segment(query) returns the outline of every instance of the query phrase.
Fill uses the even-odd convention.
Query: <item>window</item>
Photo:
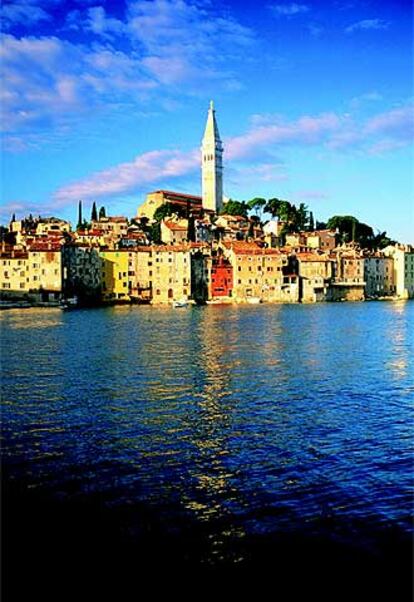
[[[161,293],[161,292],[158,288],[156,291],[156,295],[160,295]]]

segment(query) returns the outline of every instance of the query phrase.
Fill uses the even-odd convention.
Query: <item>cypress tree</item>
[[[106,216],[106,214],[105,207],[102,206],[99,211],[99,219],[107,217]]]
[[[91,221],[97,221],[98,217],[96,204],[94,200],[91,213]]]
[[[80,229],[82,226],[83,221],[82,216],[82,202],[80,199],[78,207],[78,218],[77,229]]]
[[[310,212],[309,223],[309,231],[314,231],[315,226],[314,223],[314,219],[313,212]]]

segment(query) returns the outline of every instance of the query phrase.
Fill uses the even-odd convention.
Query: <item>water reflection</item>
[[[3,316],[3,344],[8,356],[3,355],[3,456],[34,485],[46,482],[60,492],[104,493],[113,505],[139,503],[155,509],[167,524],[175,526],[188,518],[191,525],[198,525],[204,543],[203,562],[241,561],[245,542],[252,534],[278,532],[321,523],[321,517],[346,521],[362,520],[409,525],[412,472],[410,461],[411,427],[408,402],[413,386],[413,332],[409,327],[414,305],[375,304],[306,306],[216,307],[194,308],[181,312],[148,307],[107,309],[61,313],[56,311],[11,313]]]

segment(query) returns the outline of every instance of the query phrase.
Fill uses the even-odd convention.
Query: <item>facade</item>
[[[28,255],[27,251],[9,250],[3,250],[0,254],[0,293],[2,297],[13,296],[19,296],[29,292],[30,284]]]
[[[217,299],[226,297],[228,298],[232,297],[233,285],[233,268],[230,262],[220,254],[218,257],[212,257],[209,263],[208,294],[209,299]]]
[[[408,245],[398,245],[392,246],[390,245],[383,250],[385,256],[393,258],[393,276],[396,295],[401,298],[414,298],[414,250],[412,246]]]
[[[202,205],[204,209],[211,211],[215,213],[219,213],[223,205],[223,167],[222,162],[223,146],[221,141],[215,116],[213,101],[211,100],[201,149],[202,161]]]
[[[73,243],[62,247],[62,255],[64,279],[64,285],[63,289],[66,297],[76,296],[82,301],[94,301],[99,299],[101,294],[102,281],[103,261],[100,256],[97,248],[88,245]]]
[[[188,220],[176,220],[167,218],[161,221],[161,239],[163,243],[168,244],[182,244],[186,242],[188,237]]]
[[[129,251],[125,249],[110,250],[105,249],[98,251],[102,262],[102,301],[130,301],[129,290],[129,282],[128,267]]]
[[[146,201],[137,209],[137,217],[141,218],[145,217],[151,220],[154,218],[155,211],[162,206],[168,203],[171,205],[173,210],[181,214],[184,218],[190,213],[201,216],[203,212],[202,201],[202,197],[183,193],[166,190],[157,190],[146,195]]]
[[[225,254],[233,267],[233,297],[236,303],[241,303],[256,300],[267,302],[297,302],[299,298],[299,279],[297,273],[293,273],[288,256],[276,249],[261,247],[254,243],[238,242],[224,243]]]
[[[326,300],[328,296],[330,281],[332,277],[332,263],[328,257],[324,255],[319,255],[315,253],[298,253],[297,258],[299,263],[300,285],[300,300],[305,303],[310,302],[318,302]]]
[[[363,301],[365,297],[364,264],[364,260],[359,251],[351,247],[338,247],[331,256],[333,263],[333,279],[331,283],[330,294],[329,300],[338,301],[346,300],[349,301]]]
[[[365,291],[366,297],[371,298],[393,295],[395,293],[394,274],[394,261],[392,257],[387,257],[378,253],[376,255],[364,258],[364,269]]]
[[[147,300],[154,304],[170,304],[175,300],[191,297],[191,247],[187,245],[162,245],[137,248],[135,258],[133,281],[131,288],[131,293],[135,294],[142,300]]]

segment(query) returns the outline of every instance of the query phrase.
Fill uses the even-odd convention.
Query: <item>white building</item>
[[[397,296],[403,298],[414,298],[414,249],[409,245],[398,245],[392,246],[390,245],[383,250],[384,254],[394,259],[394,281]]]

